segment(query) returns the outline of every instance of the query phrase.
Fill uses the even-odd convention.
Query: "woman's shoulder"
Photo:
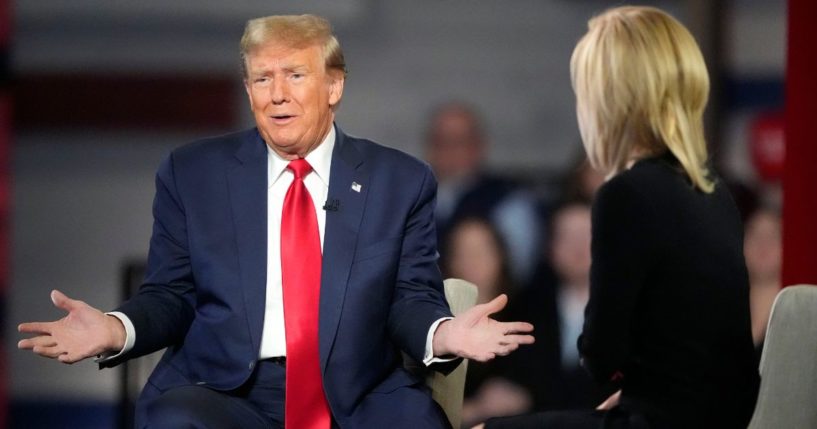
[[[599,188],[594,199],[592,208],[594,225],[610,222],[614,224],[637,223],[644,225],[647,219],[654,217],[655,211],[654,203],[655,199],[646,185],[651,181],[641,172],[636,172],[631,169],[612,177]]]
[[[696,199],[696,191],[682,170],[678,171],[678,167],[671,162],[660,157],[641,159],[630,168],[609,179],[598,191],[594,203],[594,211],[600,214],[608,215],[618,213],[620,219],[627,218],[646,227],[650,219],[663,219],[678,211],[678,207]]]
[[[653,183],[657,180],[661,180],[665,173],[655,169],[653,165],[647,164],[643,161],[639,161],[636,165],[610,178],[599,188],[598,192],[597,199],[606,199],[604,198],[616,199],[625,198],[648,197],[647,193],[650,187],[649,184]]]
[[[671,153],[667,153],[662,155],[651,157],[641,159],[635,162],[633,166],[619,175],[625,180],[653,183],[657,182],[670,181],[675,182],[680,178],[686,179],[685,182],[691,184],[687,178],[683,168],[677,159]]]
[[[670,155],[660,155],[639,160],[633,166],[610,179],[605,185],[607,192],[620,193],[635,193],[649,199],[663,199],[674,194],[694,192],[694,187],[678,161]]]

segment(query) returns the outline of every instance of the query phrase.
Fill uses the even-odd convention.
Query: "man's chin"
[[[283,138],[270,136],[266,140],[267,145],[280,156],[286,159],[294,159],[298,157],[299,151],[304,150],[303,145],[299,145],[298,142],[293,139],[283,139]]]

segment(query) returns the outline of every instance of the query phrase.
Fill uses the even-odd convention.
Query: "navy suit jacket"
[[[435,320],[450,315],[444,296],[438,265],[433,211],[437,184],[427,165],[401,152],[337,131],[329,182],[328,200],[337,202],[337,210],[327,211],[323,253],[319,323],[320,360],[326,395],[336,423],[342,427],[445,427],[443,415],[417,379],[402,369],[400,349],[416,360],[422,360],[428,329]],[[140,406],[172,387],[199,383],[221,391],[237,388],[250,377],[259,353],[265,307],[267,236],[267,147],[255,129],[193,143],[173,151],[157,172],[153,230],[145,281],[138,294],[117,309],[127,315],[136,327],[135,345],[129,352],[104,364],[108,366],[169,346],[149,380],[137,405],[137,422],[140,418]]]

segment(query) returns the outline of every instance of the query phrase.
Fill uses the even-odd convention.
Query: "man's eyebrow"
[[[265,75],[266,75],[272,72],[271,68],[267,67],[259,67],[255,68],[250,68],[249,70],[249,74],[258,76]]]
[[[295,65],[285,65],[280,67],[280,69],[286,72],[298,72],[309,71],[309,66],[304,64],[297,64]],[[255,74],[266,74],[273,73],[276,67],[257,67],[259,68],[249,69],[250,73]]]
[[[283,70],[287,72],[304,72],[309,71],[309,67],[307,65],[303,64],[300,64],[296,65],[286,65],[282,67]]]

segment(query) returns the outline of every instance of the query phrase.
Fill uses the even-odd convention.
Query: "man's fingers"
[[[507,305],[508,299],[506,294],[501,294],[486,304],[482,304],[485,316],[496,313],[500,311]]]
[[[48,347],[36,346],[32,348],[33,352],[41,356],[52,358],[55,358],[65,353],[63,349],[59,347]]]
[[[23,323],[18,326],[18,331],[22,333],[42,334],[46,334],[50,335],[51,333],[52,322],[32,322],[28,323]]]
[[[487,353],[483,353],[476,355],[472,356],[471,359],[477,361],[482,362],[486,362],[491,360],[495,358],[496,357],[495,353],[489,353],[491,352]]]
[[[18,348],[25,349],[31,349],[35,347],[52,347],[58,344],[57,343],[52,336],[39,336],[21,340],[18,343]]]
[[[54,305],[59,308],[69,312],[76,308],[81,302],[70,298],[58,290],[54,289],[51,293],[51,299]]]
[[[485,350],[465,354],[461,357],[471,360],[481,362],[486,362],[491,360],[495,358],[495,353]]]
[[[67,354],[62,354],[57,357],[57,360],[63,363],[68,364],[73,364],[83,359],[78,357],[77,356],[68,354],[66,353]]]
[[[526,333],[533,332],[534,328],[532,324],[525,322],[503,322],[501,325],[503,331],[506,335],[511,334],[522,333]]]
[[[519,345],[520,344],[532,344],[535,342],[535,338],[530,335],[504,335],[500,341],[500,344],[504,345],[506,344],[510,345],[511,344]]]
[[[500,356],[506,356],[517,349],[519,344],[515,343],[508,343],[510,344],[503,345],[497,350],[496,354]]]

